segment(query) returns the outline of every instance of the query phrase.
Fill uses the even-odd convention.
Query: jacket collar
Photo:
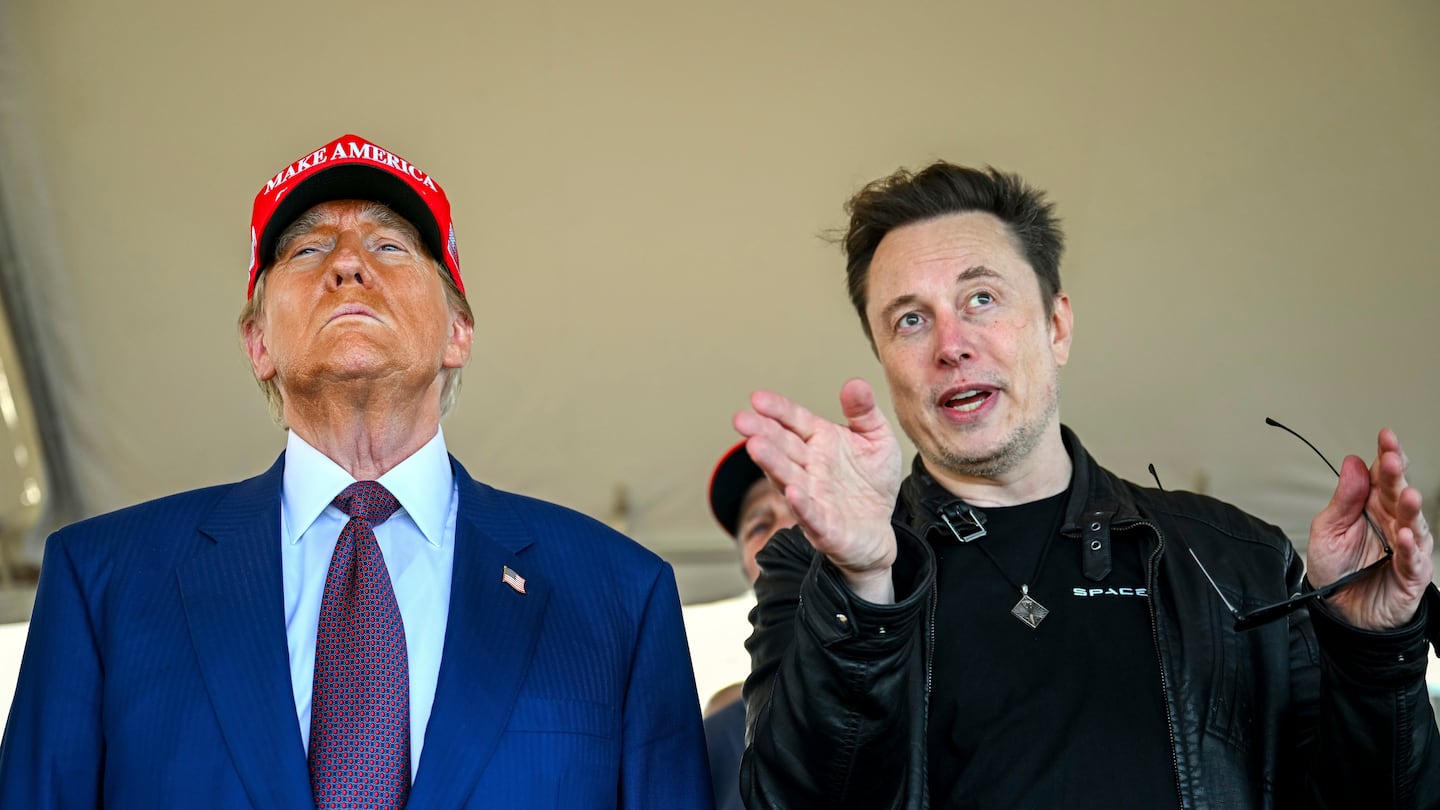
[[[285,458],[284,453],[264,475],[234,485],[201,522],[199,532],[214,541],[178,567],[179,585],[199,666],[223,734],[252,804],[269,807],[310,807],[309,773],[295,709],[286,643],[280,545],[280,496]],[[433,713],[425,734],[425,745],[408,808],[457,808],[465,803],[498,746],[510,712],[530,667],[551,590],[542,567],[526,553],[537,543],[526,519],[515,509],[516,500],[474,480],[454,458],[449,459],[459,494],[451,600]],[[525,574],[524,594],[502,582],[506,567]]]
[[[1096,522],[1088,518],[1098,513],[1106,514],[1109,525],[1125,525],[1142,519],[1131,493],[1112,474],[1100,467],[1088,453],[1075,433],[1065,425],[1060,425],[1062,440],[1072,462],[1072,474],[1062,534],[1074,536],[1081,534],[1085,527]],[[948,533],[947,517],[963,537],[983,525],[983,510],[977,510],[947,490],[930,475],[917,454],[913,460],[911,473],[902,484],[894,517],[896,521],[908,526],[923,538],[933,529]]]
[[[309,775],[294,702],[286,642],[280,542],[280,493],[284,462],[283,453],[266,473],[232,486],[197,526],[200,533],[212,540],[177,568],[178,584],[197,662],[223,736],[250,801],[258,807],[308,807],[310,800]]]

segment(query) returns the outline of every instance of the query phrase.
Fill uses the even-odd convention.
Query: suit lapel
[[[215,542],[179,567],[180,587],[198,664],[223,734],[238,773],[254,805],[273,807],[311,806],[308,770],[293,695],[287,649],[279,533],[282,457],[264,474],[236,485],[203,521],[199,531]]]
[[[420,765],[408,806],[413,810],[462,807],[495,750],[528,669],[539,634],[550,591],[541,571],[529,569],[521,553],[534,541],[525,523],[493,489],[475,482],[452,457],[459,496],[451,595],[443,652],[433,708],[425,736]],[[501,581],[502,572],[507,565],[525,578],[523,595]]]

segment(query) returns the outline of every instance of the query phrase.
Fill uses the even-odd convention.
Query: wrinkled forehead
[[[917,292],[917,288],[931,285],[950,287],[967,280],[987,278],[1022,289],[1040,291],[1039,278],[1021,251],[1021,246],[1008,225],[987,212],[964,212],[919,221],[891,230],[880,242],[872,259],[867,279],[867,297],[870,310],[883,310],[898,298]]]
[[[949,268],[979,264],[994,267],[1016,265],[1033,274],[1023,254],[1018,240],[1009,226],[997,217],[986,212],[971,211],[925,219],[893,229],[877,245],[871,264],[891,269],[899,268],[932,269],[943,271]]]
[[[423,250],[425,249],[417,227],[387,206],[379,202],[358,200],[339,200],[320,203],[305,211],[284,229],[277,241],[276,258],[283,254],[286,246],[297,238],[321,228],[343,227],[346,223],[352,221],[358,225],[394,230]]]

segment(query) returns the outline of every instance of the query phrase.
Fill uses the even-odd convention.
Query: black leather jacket
[[[1086,575],[1108,570],[1111,534],[1139,532],[1147,550],[1152,628],[1169,720],[1178,803],[1181,808],[1440,808],[1440,738],[1425,689],[1427,615],[1440,615],[1433,585],[1414,623],[1394,632],[1371,633],[1341,624],[1320,607],[1242,633],[1185,548],[1198,554],[1235,606],[1254,607],[1280,600],[1302,588],[1303,562],[1280,530],[1216,500],[1188,493],[1165,492],[1124,482],[1094,463],[1070,430],[1061,428],[1074,469],[1063,534],[1084,539]],[[780,533],[762,551],[750,649],[753,667],[745,689],[750,726],[740,781],[747,808],[836,809],[927,808],[926,720],[933,628],[935,557],[923,537],[934,521],[911,477],[902,488],[894,523],[900,550],[894,573],[897,603],[881,607],[855,598],[834,568],[811,549],[798,529]]]

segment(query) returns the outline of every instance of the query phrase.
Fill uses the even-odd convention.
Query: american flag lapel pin
[[[502,581],[518,593],[522,594],[526,594],[525,579],[507,565],[503,567],[502,576]]]

